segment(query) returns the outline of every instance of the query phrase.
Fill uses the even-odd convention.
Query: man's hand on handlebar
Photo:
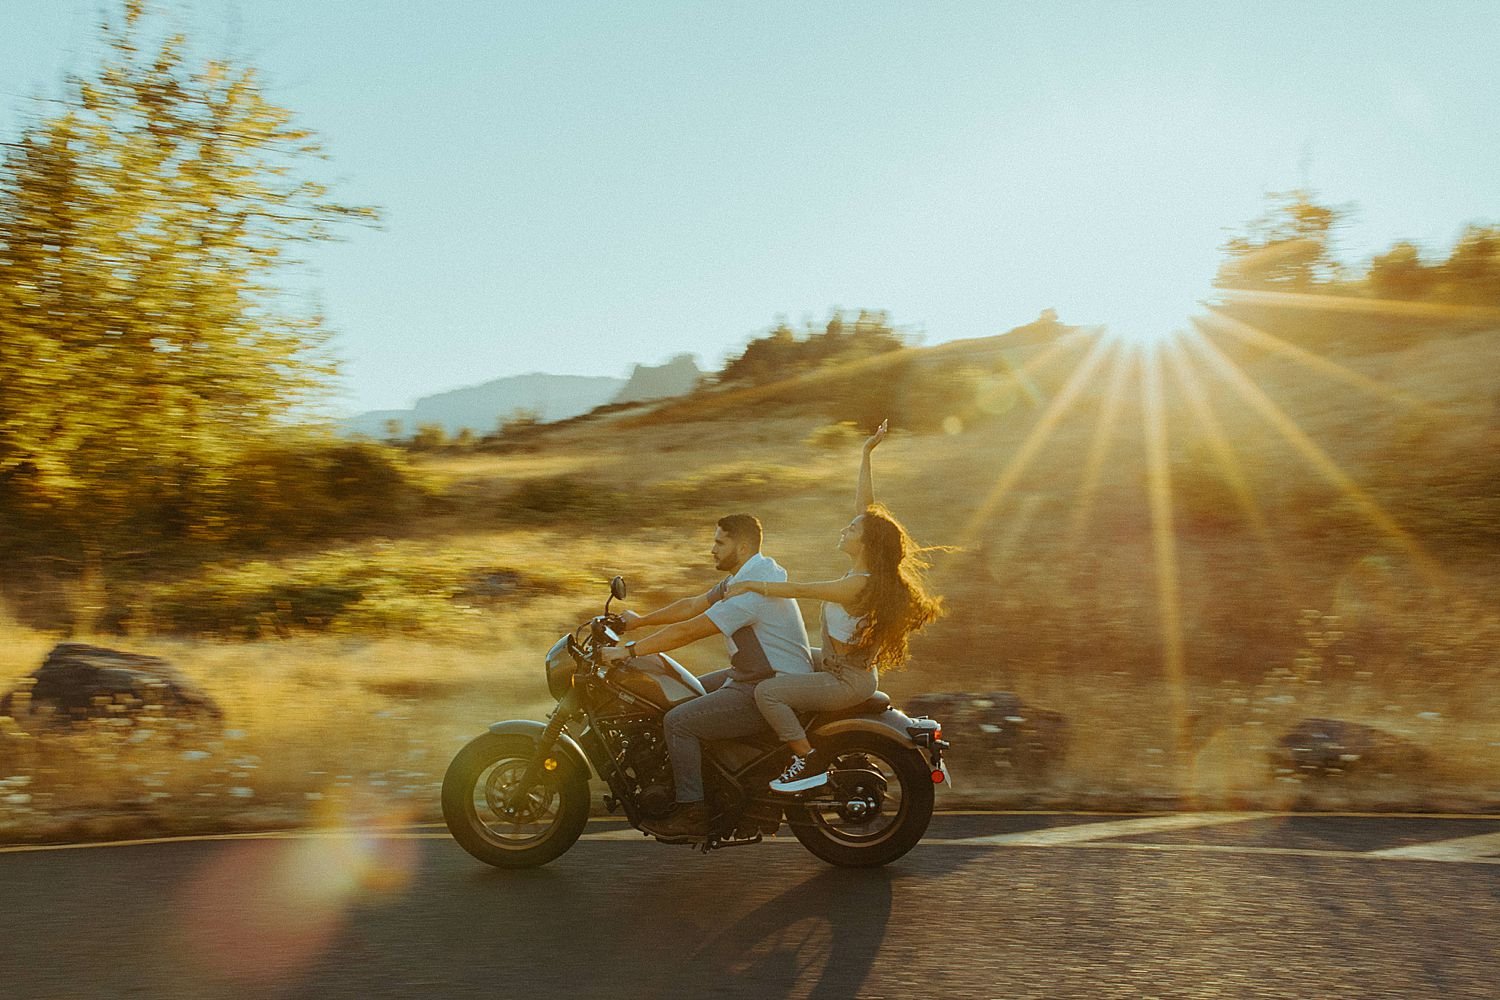
[[[622,631],[630,631],[642,616],[634,611],[628,610],[624,610],[619,613],[619,617],[623,623]]]
[[[603,663],[614,664],[623,663],[634,655],[634,651],[623,645],[605,647],[598,653]]]

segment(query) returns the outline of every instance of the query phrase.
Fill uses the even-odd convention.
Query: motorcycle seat
[[[884,692],[876,691],[871,697],[848,708],[814,714],[806,728],[811,728],[848,718],[879,715],[893,706],[890,697]]]

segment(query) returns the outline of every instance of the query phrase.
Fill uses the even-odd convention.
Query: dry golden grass
[[[915,642],[912,668],[884,679],[897,702],[928,691],[1009,691],[1069,719],[1069,754],[1043,775],[1023,777],[967,764],[962,744],[953,752],[959,786],[944,802],[1127,808],[1175,804],[1226,807],[1497,809],[1500,797],[1500,586],[1483,503],[1453,521],[1447,497],[1472,485],[1461,477],[1436,499],[1423,476],[1423,455],[1440,455],[1457,476],[1500,426],[1491,376],[1500,364],[1500,335],[1480,332],[1341,359],[1353,372],[1425,404],[1398,403],[1332,383],[1280,356],[1240,350],[1234,358],[1300,430],[1441,568],[1437,579],[1342,490],[1220,380],[1201,372],[1206,395],[1262,518],[1260,531],[1240,506],[1212,439],[1170,377],[1164,406],[1181,682],[1172,681],[1157,522],[1146,496],[1152,472],[1137,370],[1112,410],[1105,376],[1088,384],[1026,467],[1016,462],[1079,358],[1064,353],[1032,372],[1035,390],[991,420],[949,421],[949,434],[894,434],[875,457],[876,491],[922,542],[964,547],[935,557],[932,582],[952,613]],[[493,719],[546,713],[540,657],[556,637],[599,608],[609,576],[626,574],[637,610],[705,589],[716,579],[707,554],[716,517],[740,509],[758,514],[767,528],[766,550],[801,580],[841,574],[846,563],[833,545],[849,514],[857,439],[815,416],[779,415],[749,423],[726,418],[674,424],[605,416],[537,436],[538,451],[435,458],[425,464],[455,503],[399,538],[348,545],[333,555],[350,563],[432,564],[458,575],[504,566],[560,583],[484,602],[408,589],[389,605],[392,627],[355,634],[308,634],[294,627],[278,640],[238,643],[141,636],[98,640],[170,658],[225,706],[225,735],[97,725],[59,739],[0,737],[0,837],[296,823],[329,810],[366,817],[433,816],[443,767],[459,745]],[[1320,778],[1278,770],[1274,750],[1281,733],[1308,716],[1375,725],[1428,751],[1428,766],[1402,772],[1365,768]],[[520,518],[507,504],[524,484],[583,483],[621,510],[537,509]],[[31,671],[58,637],[0,621],[0,685]],[[680,656],[697,673],[721,665],[721,645],[705,641]],[[300,573],[317,554],[272,565],[270,575]]]

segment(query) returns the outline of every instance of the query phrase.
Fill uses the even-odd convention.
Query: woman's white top
[[[854,617],[840,603],[825,601],[823,607],[825,632],[830,637],[844,644],[851,643],[864,617]],[[870,573],[852,574],[853,575],[869,577]]]

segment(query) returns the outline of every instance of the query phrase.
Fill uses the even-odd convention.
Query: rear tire
[[[507,808],[505,793],[513,789],[538,750],[529,736],[485,734],[468,743],[453,760],[445,775],[442,792],[443,817],[452,836],[470,855],[492,866],[509,869],[535,867],[550,862],[568,850],[582,833],[588,819],[590,798],[587,775],[567,754],[555,749],[556,770],[543,773],[538,785],[515,810]]]
[[[892,739],[873,734],[849,732],[818,745],[819,753],[836,759],[861,754],[885,776],[889,786],[899,783],[899,802],[885,795],[881,811],[867,823],[851,822],[834,811],[811,804],[788,806],[786,813],[794,836],[813,854],[827,863],[843,867],[878,867],[900,858],[919,842],[931,821],[935,796],[928,766],[920,752]]]

